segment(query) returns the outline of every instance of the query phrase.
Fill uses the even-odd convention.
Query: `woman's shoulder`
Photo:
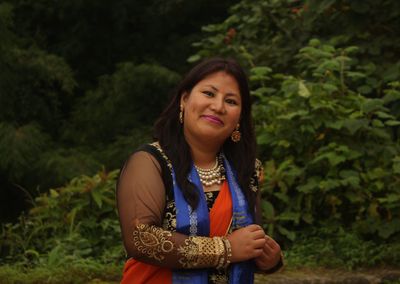
[[[140,145],[134,152],[132,152],[129,156],[121,168],[117,182],[117,189],[119,186],[122,178],[127,176],[131,176],[143,178],[151,178],[151,175],[160,175],[162,179],[164,185],[166,189],[167,195],[170,196],[171,192],[172,183],[171,174],[168,164],[168,162],[160,150],[155,143],[151,143],[147,144]]]
[[[131,153],[125,162],[124,167],[131,163],[139,164],[142,163],[146,164],[153,163],[160,171],[165,166],[169,167],[169,161],[168,159],[157,142],[152,143],[144,144],[138,147],[135,151]]]

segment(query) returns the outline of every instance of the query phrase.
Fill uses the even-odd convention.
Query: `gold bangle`
[[[218,245],[217,262],[216,269],[220,270],[221,269],[224,267],[225,259],[225,246],[223,241],[221,237],[215,237],[218,241]]]
[[[220,261],[221,255],[223,255],[224,254],[223,245],[222,241],[217,237],[213,237],[215,249],[215,257],[213,266],[218,267]],[[221,244],[222,242],[222,246],[221,248]]]
[[[232,254],[231,245],[229,241],[226,237],[222,237],[223,242],[224,242],[226,253],[226,261],[224,267],[225,269],[229,266],[231,262]]]

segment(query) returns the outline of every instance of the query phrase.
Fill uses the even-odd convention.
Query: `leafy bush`
[[[265,162],[265,178],[263,207],[265,220],[269,233],[281,240],[285,247],[293,245],[295,239],[311,228],[321,228],[327,223],[353,232],[362,240],[387,243],[397,243],[400,232],[400,170],[399,166],[400,154],[399,142],[400,132],[400,85],[399,38],[394,35],[399,32],[399,1],[338,1],[333,0],[319,1],[284,1],[242,0],[231,8],[229,17],[223,22],[206,26],[202,30],[208,35],[194,45],[199,49],[188,61],[196,61],[205,57],[216,55],[234,56],[248,69],[255,102],[254,107],[260,155]]]
[[[33,201],[34,205],[27,215],[22,215],[18,223],[2,225],[0,244],[0,254],[3,263],[18,263],[26,267],[45,266],[58,268],[63,266],[67,263],[73,263],[92,260],[100,264],[120,264],[123,258],[123,254],[118,220],[115,210],[115,200],[114,193],[115,183],[118,171],[109,172],[102,171],[92,177],[84,176],[74,178],[67,186],[56,189],[52,189],[47,193],[41,195]]]
[[[74,111],[72,122],[66,134],[72,140],[80,144],[109,145],[114,142],[117,136],[128,136],[131,130],[151,125],[161,112],[165,104],[168,100],[168,94],[173,88],[179,80],[179,76],[174,72],[162,66],[145,64],[137,65],[129,62],[119,64],[116,72],[111,75],[105,75],[100,78],[98,87],[94,90],[87,92],[83,98],[81,98]]]
[[[324,225],[318,228],[313,228],[308,231],[302,231],[291,248],[285,251],[285,257],[287,265],[291,268],[304,267],[346,268],[351,269],[362,267],[386,267],[390,264],[399,266],[400,262],[400,256],[398,252],[400,249],[400,241],[388,243],[384,242],[375,242],[371,240],[365,240],[359,236],[358,232],[346,230],[334,224],[326,222]]]
[[[269,75],[270,69],[259,67],[253,68],[252,82],[258,82],[260,87],[253,91],[258,100],[255,110],[257,122],[258,143],[266,158],[266,198],[263,202],[270,232],[276,229],[291,240],[295,240],[295,234],[289,229],[307,224],[320,226],[325,219],[336,219],[345,227],[351,226],[361,234],[386,239],[400,233],[400,220],[396,217],[400,212],[400,181],[394,177],[400,173],[399,168],[400,148],[394,133],[400,123],[387,106],[391,102],[400,100],[397,81],[390,84],[393,88],[386,91],[387,95],[382,98],[366,98],[355,90],[358,80],[368,76],[350,55],[358,50],[354,47],[341,48],[311,40],[309,45],[303,48],[296,57],[304,79],[279,74]]]

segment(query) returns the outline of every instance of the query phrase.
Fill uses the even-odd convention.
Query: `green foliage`
[[[110,76],[106,75],[100,78],[97,90],[89,91],[78,103],[73,114],[72,124],[67,135],[74,137],[79,137],[78,143],[92,144],[109,143],[114,141],[117,135],[126,135],[135,128],[143,128],[143,126],[151,125],[160,113],[168,99],[168,94],[176,84],[180,76],[166,68],[156,65],[139,65],[137,66],[132,63],[124,63],[119,65],[116,72]]]
[[[42,266],[58,268],[69,262],[73,264],[85,260],[94,260],[98,263],[111,264],[120,263],[123,258],[122,245],[120,241],[120,229],[115,210],[114,188],[118,171],[109,172],[102,171],[93,177],[81,176],[73,179],[67,186],[56,189],[52,189],[47,193],[42,194],[33,201],[34,206],[26,216],[22,214],[18,223],[2,225],[0,242],[0,254],[3,262],[12,263],[18,263],[27,267]]]
[[[384,77],[386,81],[395,81],[399,73],[399,60],[400,40],[398,36],[400,27],[400,2],[391,0],[380,2],[372,0],[363,1],[337,0],[326,0],[322,1],[308,0],[295,1],[291,0],[276,1],[268,0],[243,0],[231,7],[229,17],[221,23],[213,24],[203,27],[203,31],[208,35],[193,45],[198,48],[198,52],[188,60],[192,61],[218,54],[234,56],[248,66],[262,65],[271,67],[277,72],[291,73],[295,64],[294,56],[305,46],[310,39],[317,38],[323,41],[329,41],[336,46],[358,46],[360,50],[360,61],[372,63],[370,70],[378,77]]]
[[[199,49],[188,61],[196,61],[202,58],[221,54],[238,58],[249,70],[252,93],[255,99],[254,115],[256,120],[257,136],[261,156],[265,161],[265,176],[263,210],[268,232],[288,244],[293,244],[301,229],[324,226],[326,220],[334,220],[344,228],[353,230],[358,237],[366,239],[393,241],[400,235],[400,208],[399,147],[400,103],[399,98],[400,64],[399,59],[400,41],[396,34],[400,33],[400,10],[398,1],[317,1],[256,1],[242,0],[231,8],[229,17],[221,23],[206,26],[202,30],[209,35],[193,45]]]
[[[400,123],[387,106],[387,97],[377,99],[363,97],[357,90],[357,79],[369,76],[359,70],[364,66],[357,65],[351,55],[356,49],[351,47],[339,48],[312,40],[308,46],[303,48],[296,57],[299,61],[296,66],[301,70],[302,79],[287,75],[276,74],[260,77],[260,68],[253,69],[252,81],[261,86],[253,91],[258,100],[255,110],[259,146],[266,157],[266,199],[267,217],[270,232],[277,231],[291,240],[295,239],[294,227],[307,225],[320,226],[325,219],[335,219],[345,226],[351,226],[363,235],[375,235],[380,238],[387,239],[400,233],[400,202],[398,198],[400,186],[397,170],[397,161],[400,154],[400,147],[393,133]],[[385,93],[394,93],[393,89]],[[268,88],[262,86],[276,86]]]
[[[398,253],[400,246],[400,242],[375,242],[371,240],[364,240],[359,236],[357,232],[344,230],[333,224],[325,224],[325,226],[300,233],[298,238],[291,248],[285,252],[285,257],[287,265],[292,268],[301,267],[315,267],[336,268],[345,268],[350,269],[385,266],[389,263],[396,266],[400,265],[400,256]]]
[[[85,174],[92,175],[101,163],[107,170],[119,167],[128,154],[145,141],[150,141],[150,126],[161,111],[168,94],[179,78],[173,70],[187,70],[186,56],[191,52],[190,43],[199,37],[199,27],[211,21],[219,21],[225,15],[225,7],[233,2],[226,0],[216,2],[211,0],[175,1],[97,1],[0,0],[0,121],[1,127],[0,152],[4,160],[0,161],[0,195],[1,221],[12,219],[27,205],[22,203],[22,197],[18,188],[31,195],[37,195],[36,188],[41,191],[62,185],[74,176]],[[18,145],[8,144],[15,141]],[[24,137],[17,137],[22,132]],[[19,195],[19,202],[14,197]]]
[[[121,0],[117,1],[106,0],[101,2],[72,0],[55,2],[50,0],[11,0],[15,13],[15,22],[17,30],[21,36],[43,48],[66,59],[74,70],[80,86],[84,91],[95,86],[98,77],[107,74],[112,74],[116,64],[129,61],[139,64],[144,63],[159,63],[175,70],[186,70],[185,59],[191,52],[190,45],[192,41],[199,38],[199,31],[201,26],[213,22],[220,21],[226,13],[226,7],[238,1],[226,0],[217,1],[207,0],[201,0],[183,1],[179,0],[167,1],[156,0],[140,1]]]
[[[31,167],[37,159],[39,159],[41,154],[48,142],[48,137],[42,133],[38,125],[33,123],[16,128],[12,125],[0,122],[0,156],[2,157],[0,161],[0,170],[4,172],[9,172],[9,174],[13,179],[20,178],[27,168]]]
[[[63,284],[69,283],[73,284],[78,283],[95,283],[100,284],[111,283],[115,284],[120,282],[122,268],[121,265],[110,264],[104,265],[93,260],[81,259],[73,261],[64,262],[60,265],[56,267],[43,264],[37,266],[33,268],[27,268],[21,265],[8,265],[0,266],[0,278],[4,284],[13,284],[22,283],[31,284],[48,283],[54,284],[58,283]]]

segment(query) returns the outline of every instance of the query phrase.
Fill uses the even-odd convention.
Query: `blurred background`
[[[234,57],[248,72],[254,102],[253,109],[260,158],[266,168],[262,202],[265,230],[278,240],[285,252],[288,268],[317,267],[347,269],[378,267],[399,267],[400,260],[400,2],[396,0],[375,1],[371,0],[230,0],[167,0],[127,1],[0,0],[0,279],[13,283],[86,283],[95,279],[118,282],[124,258],[114,198],[115,182],[119,167],[136,147],[151,140],[152,126],[182,75],[201,59],[213,56]]]

